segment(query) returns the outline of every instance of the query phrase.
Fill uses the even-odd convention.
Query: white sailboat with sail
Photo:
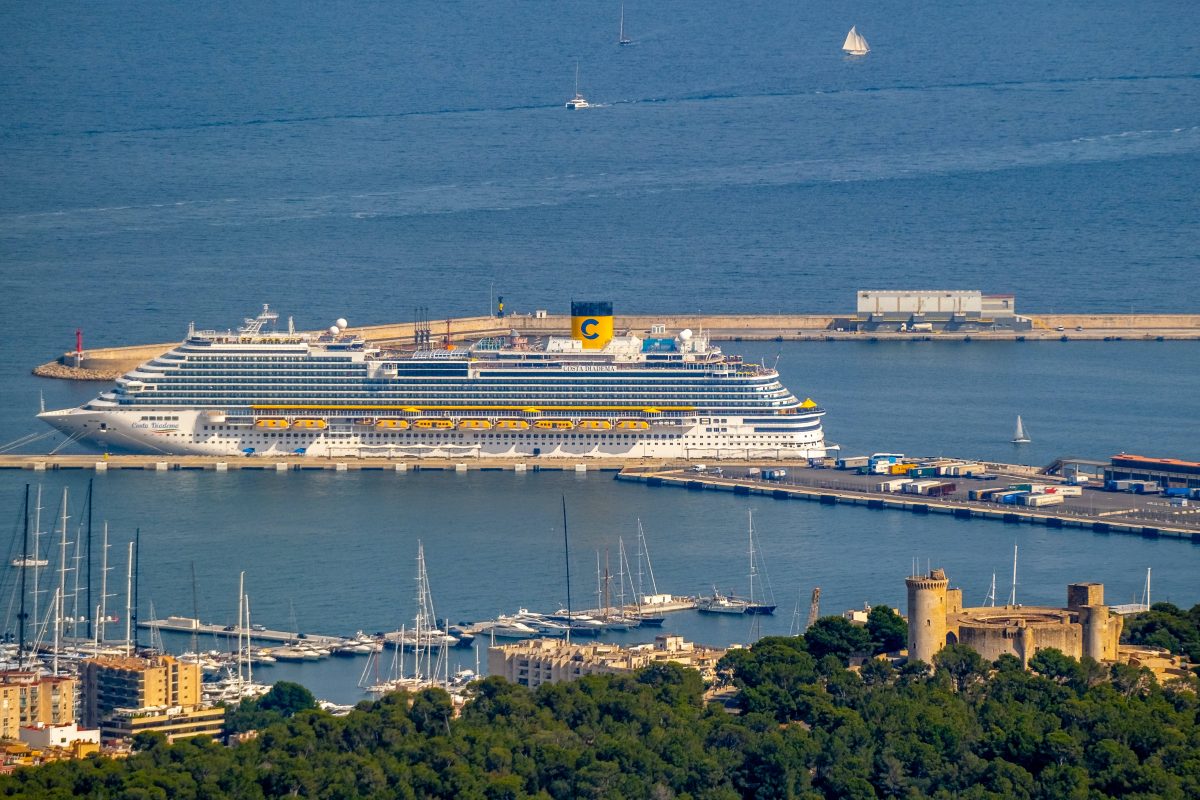
[[[624,4],[622,3],[620,7],[620,15],[619,32],[618,45],[625,46],[632,44],[632,41],[625,35],[623,22],[624,16]]]
[[[842,48],[847,54],[855,56],[863,56],[870,52],[869,45],[863,36],[857,31],[856,26],[853,26],[848,33]]]
[[[1022,418],[1019,414],[1017,417],[1015,431],[1012,443],[1019,444],[1030,443],[1031,439],[1028,434],[1023,424]]]

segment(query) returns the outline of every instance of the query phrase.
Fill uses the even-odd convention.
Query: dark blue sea
[[[0,443],[35,431],[39,393],[51,408],[85,401],[101,387],[35,380],[28,370],[72,345],[77,326],[92,346],[179,340],[189,322],[227,328],[266,302],[310,328],[344,315],[357,325],[411,318],[418,305],[432,316],[484,313],[495,294],[512,310],[563,309],[572,297],[611,298],[621,312],[837,312],[851,309],[858,288],[967,288],[1016,293],[1019,312],[1195,312],[1200,259],[1200,24],[1192,2],[1121,3],[741,4],[693,2],[625,2],[628,47],[616,46],[618,2],[6,4],[0,14],[0,259]],[[455,620],[564,600],[555,509],[565,492],[577,522],[580,574],[594,568],[594,553],[645,521],[665,592],[737,586],[746,507],[757,508],[781,611],[763,630],[786,630],[795,597],[822,585],[827,610],[902,599],[902,578],[916,556],[942,563],[981,599],[993,571],[1006,575],[1014,539],[1022,545],[1022,596],[1058,602],[1067,580],[1103,580],[1128,601],[1151,565],[1164,595],[1190,605],[1200,598],[1200,548],[1187,545],[649,490],[591,475],[108,475],[97,481],[98,509],[122,536],[143,528],[143,595],[162,613],[189,613],[194,560],[203,616],[224,620],[236,605],[236,572],[245,568],[257,616],[284,626],[293,605],[303,627],[326,632],[395,627],[412,614],[414,542],[424,539],[439,609]],[[1062,454],[1106,457],[1118,451],[1200,458],[1200,360],[1195,343],[729,344],[733,350],[778,360],[786,384],[828,407],[827,436],[849,449],[961,454],[1044,463]],[[752,632],[680,617],[686,633],[704,641],[746,641]],[[333,698],[354,694],[339,672],[324,666],[295,669]],[[0,506],[16,511],[27,474],[0,474]],[[839,47],[852,24],[871,42],[867,58],[844,57]],[[1019,452],[1006,443],[1019,412],[1035,441]],[[46,492],[80,489],[85,475],[47,475]],[[570,113],[576,66],[591,109]]]

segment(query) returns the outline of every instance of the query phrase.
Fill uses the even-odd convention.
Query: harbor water
[[[266,302],[310,329],[344,315],[354,324],[483,312],[502,294],[510,311],[564,310],[570,298],[608,298],[626,312],[846,312],[859,288],[944,288],[1015,293],[1022,312],[1193,312],[1200,236],[1200,18],[1188,2],[998,5],[952,2],[904,11],[874,0],[846,8],[784,3],[742,7],[700,0],[624,5],[631,47],[615,46],[618,4],[501,3],[471,9],[441,4],[275,7],[220,2],[191,7],[26,5],[9,8],[0,38],[8,58],[0,83],[0,287],[6,326],[0,359],[0,443],[43,431],[36,409],[81,404],[103,387],[33,379],[28,370],[73,345],[76,327],[93,346],[180,340],[190,320],[202,327],[231,327]],[[1021,602],[1061,602],[1069,580],[1103,580],[1112,601],[1134,600],[1151,566],[1158,597],[1190,605],[1200,599],[1200,547],[1180,543],[644,488],[594,474],[115,473],[96,477],[96,517],[110,520],[117,555],[136,526],[143,535],[141,614],[191,614],[191,564],[205,621],[233,621],[241,569],[259,622],[326,633],[395,629],[413,615],[416,541],[423,540],[438,613],[454,621],[565,603],[559,501],[568,498],[578,601],[593,606],[595,554],[645,524],[662,592],[745,591],[745,511],[753,507],[779,609],[760,632],[787,632],[795,604],[821,585],[823,612],[903,599],[903,578],[917,558],[944,566],[970,602],[981,602],[994,572],[1002,589],[1019,543]],[[727,344],[726,349],[778,365],[785,385],[827,407],[826,435],[849,455],[880,450],[1045,464],[1061,454],[1105,458],[1117,452],[1200,458],[1200,382],[1194,342],[755,343]],[[262,668],[263,678],[295,677],[333,700],[355,699],[360,658]],[[75,528],[88,473],[0,473],[0,503],[16,528],[24,482],[42,479],[48,508],[69,484]],[[665,628],[714,645],[751,639],[751,619],[671,615]],[[838,49],[852,24],[872,42],[870,56],[848,59]],[[577,61],[590,110],[566,112]],[[1018,413],[1034,441],[1017,449],[1008,442]]]

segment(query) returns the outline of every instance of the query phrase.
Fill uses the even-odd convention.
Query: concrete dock
[[[119,455],[20,455],[0,454],[0,469],[19,469],[37,471],[77,470],[170,472],[175,471],[203,471],[220,472],[243,471],[286,472],[296,471],[391,472],[447,471],[452,472],[486,471],[534,472],[545,471],[587,472],[598,471],[618,471],[628,468],[664,470],[686,467],[689,462],[652,459],[594,457],[564,458],[539,457],[535,458],[435,458],[339,457],[331,458],[290,455],[237,457],[123,454]],[[752,461],[740,460],[722,460],[723,464],[735,466],[761,466],[768,461],[773,466],[799,466],[801,461],[756,459]]]
[[[233,638],[238,636],[239,632],[253,640],[275,642],[293,642],[302,641],[318,645],[337,646],[351,642],[346,637],[252,628],[239,630],[236,626],[222,626],[217,624],[203,623],[193,618],[172,616],[165,619],[142,621],[138,621],[138,628],[178,632],[190,634],[216,635]]]
[[[1200,544],[1200,515],[1195,508],[1180,512],[1154,506],[1163,498],[1089,490],[1081,498],[1068,498],[1069,502],[1052,510],[974,501],[964,498],[965,486],[954,496],[936,498],[918,495],[872,491],[867,484],[883,476],[862,476],[826,469],[790,469],[787,482],[758,480],[722,463],[722,475],[674,469],[629,468],[616,475],[618,480],[638,482],[654,487],[672,487],[695,491],[723,491],[741,495],[760,495],[782,500],[804,500],[825,505],[851,504],[881,510],[895,510],[918,514],[946,514],[962,520],[982,519],[1011,524],[1038,524],[1053,528],[1080,528],[1099,533],[1129,534],[1150,538],[1179,538]],[[1024,470],[1000,476],[1015,482],[1028,481],[1030,474]],[[956,482],[976,488],[997,485],[955,477]]]
[[[1059,314],[1031,315],[1033,330],[988,330],[945,332],[862,332],[838,329],[847,325],[847,315],[771,314],[694,315],[669,313],[653,315],[615,315],[614,329],[646,332],[659,323],[676,332],[685,328],[703,332],[717,341],[818,341],[839,342],[918,341],[922,342],[1055,341],[1131,341],[1200,340],[1200,314]],[[109,380],[173,348],[178,342],[89,348],[80,353],[68,352],[53,361],[35,368],[33,372],[46,378]],[[439,339],[445,335],[455,342],[467,342],[516,331],[532,336],[569,334],[570,317],[558,314],[540,316],[519,314],[498,318],[483,316],[444,319],[430,322],[428,329]],[[349,330],[383,346],[411,345],[417,324],[408,322],[360,327],[353,326]]]

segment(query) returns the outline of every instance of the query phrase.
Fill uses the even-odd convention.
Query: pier
[[[699,315],[666,313],[614,316],[614,329],[645,332],[660,324],[675,332],[686,328],[703,332],[716,341],[878,342],[883,341],[952,342],[1021,341],[1139,341],[1200,340],[1200,314],[1062,314],[1028,315],[1033,328],[1026,330],[907,331],[903,332],[853,330],[854,314],[773,314]],[[35,367],[34,373],[49,378],[111,380],[142,363],[170,350],[177,342],[96,348],[67,352],[51,362]],[[428,329],[435,335],[459,343],[516,332],[532,336],[567,335],[570,331],[569,315],[538,314],[514,314],[500,318],[487,316],[452,318],[428,322]],[[351,332],[386,347],[412,346],[418,323],[408,322],[349,328]]]
[[[164,619],[143,621],[138,621],[137,628],[177,632],[200,635],[204,634],[229,637],[245,636],[252,640],[289,643],[304,642],[324,646],[339,646],[354,641],[346,637],[252,628],[241,628],[201,622],[195,618],[171,616]]]
[[[1161,510],[1155,505],[1161,498],[1085,489],[1085,496],[1067,498],[1068,502],[1049,510],[969,500],[961,497],[962,489],[955,496],[935,497],[870,490],[870,483],[885,476],[872,475],[862,476],[834,470],[806,468],[789,470],[787,482],[757,479],[730,465],[722,463],[720,474],[677,469],[627,468],[615,476],[619,480],[637,482],[653,487],[671,487],[694,491],[722,491],[740,495],[759,495],[781,500],[802,500],[827,505],[850,504],[880,510],[892,510],[918,514],[945,514],[961,520],[980,519],[1010,524],[1037,524],[1057,529],[1074,528],[1105,534],[1116,533],[1152,538],[1178,538],[1200,545],[1200,514],[1191,509],[1182,513]],[[999,475],[1015,482],[1029,480],[1031,468],[1023,467]],[[967,481],[973,488],[996,485]]]
[[[453,472],[486,471],[532,472],[549,471],[567,472],[618,471],[628,468],[665,470],[684,467],[690,462],[659,459],[596,457],[537,457],[393,458],[377,456],[314,457],[293,455],[258,455],[239,457],[220,456],[123,454],[119,455],[18,455],[0,454],[0,468],[39,471],[77,470],[170,472],[179,471],[224,472],[254,471],[261,472],[298,472],[321,471],[350,472]],[[760,466],[766,461],[773,466],[790,467],[808,463],[793,460],[757,458],[753,460],[722,460],[723,465]]]

